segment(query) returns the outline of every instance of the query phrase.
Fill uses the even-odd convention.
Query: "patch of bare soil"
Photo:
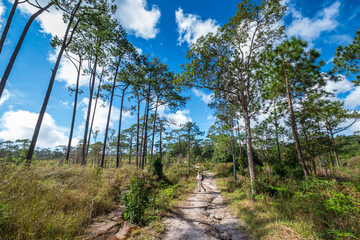
[[[169,240],[174,240],[178,239],[185,240],[189,239],[200,240],[210,240],[214,239],[231,240],[247,240],[251,239],[241,229],[243,225],[240,221],[230,213],[223,200],[217,188],[213,174],[209,172],[205,172],[206,174],[203,182],[206,192],[197,192],[197,189],[179,206],[172,211],[170,215],[164,219],[164,221],[166,232],[162,239]]]
[[[122,218],[123,210],[124,206],[120,206],[119,208],[107,215],[97,217],[93,219],[84,236],[79,237],[78,239],[83,240],[88,240],[92,239],[101,240],[120,240],[127,239],[130,235],[132,231],[139,228],[139,227],[123,220]]]

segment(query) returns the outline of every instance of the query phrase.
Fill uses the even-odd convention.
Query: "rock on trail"
[[[248,240],[250,239],[241,228],[241,222],[231,214],[225,204],[215,183],[214,174],[206,171],[205,180],[202,182],[207,192],[197,192],[197,189],[179,206],[174,209],[171,213],[164,221],[166,232],[163,239],[168,240],[174,240],[178,239],[185,240],[210,240],[214,239],[233,240]]]

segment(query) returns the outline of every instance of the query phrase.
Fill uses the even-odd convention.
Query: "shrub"
[[[145,216],[145,211],[148,204],[148,192],[145,187],[145,183],[143,179],[138,176],[140,175],[135,175],[131,180],[130,188],[128,193],[124,195],[124,202],[125,206],[124,213],[124,219],[132,223],[142,226],[146,225]]]
[[[160,156],[156,156],[156,158],[155,156],[151,163],[151,170],[153,174],[158,176],[161,180],[163,177],[163,167],[162,160]]]

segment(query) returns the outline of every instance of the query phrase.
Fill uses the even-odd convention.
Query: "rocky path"
[[[224,203],[215,183],[214,174],[205,171],[206,175],[203,184],[207,191],[205,192],[199,192],[195,191],[179,206],[172,211],[171,215],[164,220],[166,231],[163,239],[170,240],[192,240],[210,240],[214,239],[233,240],[247,240],[249,239],[244,232],[240,230],[241,222],[232,215]]]

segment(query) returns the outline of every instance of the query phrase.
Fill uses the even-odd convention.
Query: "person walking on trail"
[[[199,193],[201,191],[201,187],[206,193],[206,190],[203,185],[202,182],[204,180],[204,176],[199,172],[201,171],[197,171],[197,179],[196,177],[197,181],[197,188]]]

